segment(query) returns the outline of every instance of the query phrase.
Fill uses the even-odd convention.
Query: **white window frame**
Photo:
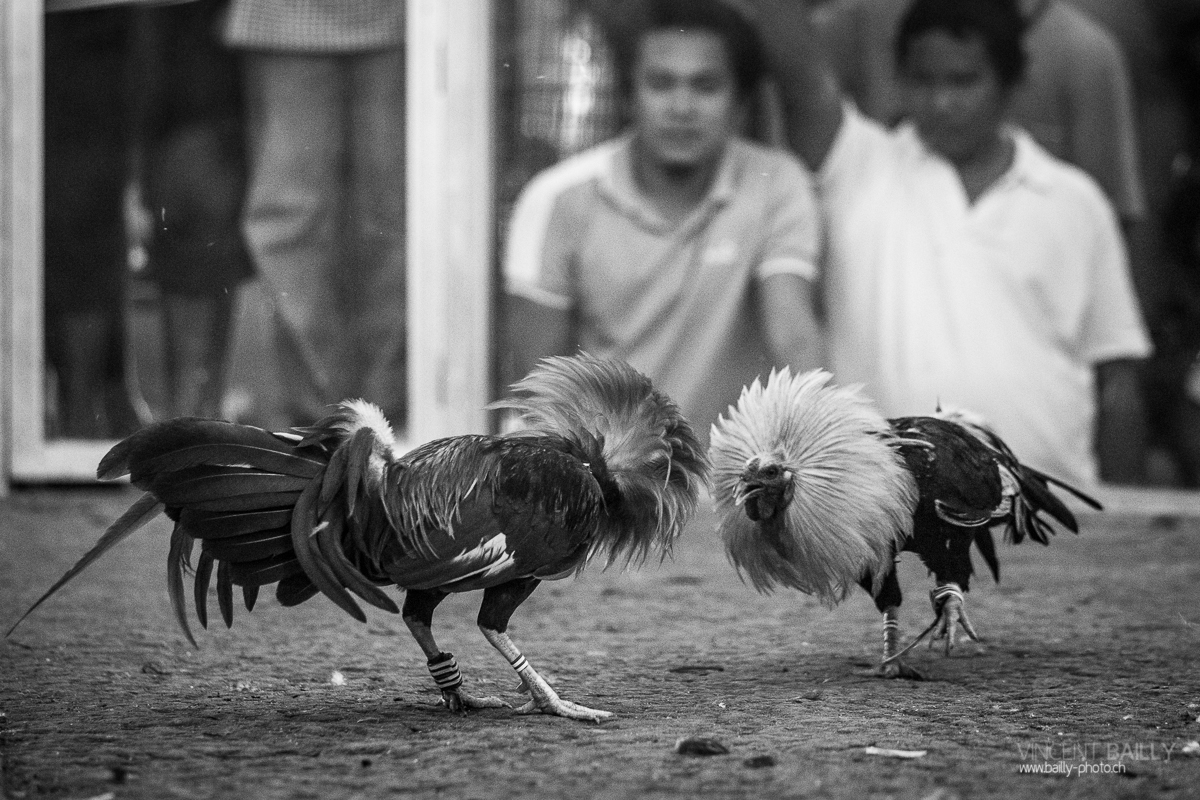
[[[445,435],[487,431],[488,418],[483,408],[491,396],[492,357],[493,227],[492,2],[488,0],[408,0],[408,175],[409,440],[414,443]],[[0,5],[0,243],[0,465],[0,494],[12,483],[91,482],[99,459],[113,442],[47,438],[44,423],[42,103],[43,3],[39,0],[11,0]]]

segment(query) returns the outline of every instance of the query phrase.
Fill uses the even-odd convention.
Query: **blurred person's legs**
[[[339,399],[334,370],[344,361],[342,341],[347,330],[338,308],[337,275],[349,266],[338,245],[345,173],[344,130],[348,124],[342,63],[340,58],[266,53],[247,53],[244,62],[250,172],[250,183],[244,225],[248,246],[275,309],[275,355],[279,376],[277,395],[278,408],[266,413],[264,423],[273,425],[311,422],[326,411],[326,405]]]
[[[137,420],[125,388],[124,341],[125,326],[126,242],[122,206],[127,164],[128,139],[124,76],[129,18],[119,9],[46,14],[44,92],[44,330],[47,369],[55,379],[56,397],[46,399],[56,413],[48,418],[48,434],[76,438],[101,438],[126,435],[136,428]]]
[[[384,409],[393,425],[404,426],[407,408],[406,398],[405,151],[405,73],[402,47],[350,57],[350,188],[347,229],[356,259],[346,273],[353,289],[346,312],[354,339],[353,370],[347,392],[373,401]]]
[[[104,334],[108,320],[105,311],[93,310],[48,313],[46,343],[48,364],[54,371],[57,396],[52,399],[58,410],[56,419],[52,420],[50,434],[71,438],[99,438],[106,434],[107,424],[104,397],[104,385],[108,344]]]
[[[199,295],[164,292],[161,303],[164,325],[167,388],[170,416],[221,417],[232,321],[234,292]]]
[[[157,142],[150,184],[151,206],[160,210],[163,224],[155,233],[150,252],[150,275],[161,287],[168,403],[170,416],[221,417],[231,333],[232,311],[240,284],[250,275],[249,256],[242,238],[239,217],[245,186],[240,125],[231,120],[216,120],[183,126]]]

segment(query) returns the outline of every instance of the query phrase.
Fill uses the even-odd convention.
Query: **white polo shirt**
[[[849,106],[840,132],[816,179],[828,214],[827,301],[831,363],[840,382],[862,382],[890,416],[930,413],[940,404],[965,407],[984,415],[1022,459],[1054,475],[1089,486],[1098,476],[1092,445],[1095,421],[1094,364],[1108,360],[1146,357],[1150,344],[1134,294],[1116,218],[1098,186],[1080,170],[1050,156],[1023,131],[1011,130],[1016,146],[1013,166],[972,204],[953,165],[926,149],[911,125],[890,131]]]
[[[738,139],[730,142],[710,191],[695,211],[676,225],[667,224],[636,187],[632,170],[632,136],[626,135],[568,159],[536,176],[517,201],[509,231],[504,268],[508,292],[576,315],[580,346],[593,354],[622,358],[649,376],[676,401],[703,439],[718,415],[737,400],[742,386],[774,367],[757,312],[756,293],[760,279],[783,272],[814,280],[821,240],[820,221],[810,174],[792,155]]]

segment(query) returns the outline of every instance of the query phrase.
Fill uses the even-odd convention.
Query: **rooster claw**
[[[465,714],[471,709],[494,708],[511,708],[511,704],[498,697],[492,696],[479,697],[460,691],[443,691],[441,703],[454,713]]]
[[[921,681],[925,680],[924,674],[915,668],[898,659],[894,659],[880,664],[876,670],[876,674],[881,677],[891,679],[904,679],[916,681]]]
[[[515,711],[519,714],[528,714],[539,713],[554,715],[581,721],[600,722],[615,716],[612,712],[594,709],[562,699],[556,696],[540,699],[532,699]]]
[[[969,639],[976,641],[980,640],[965,610],[961,596],[952,594],[941,603],[933,632],[929,642],[930,650],[936,641],[945,639],[945,653],[947,657],[958,642],[957,628],[960,624]]]

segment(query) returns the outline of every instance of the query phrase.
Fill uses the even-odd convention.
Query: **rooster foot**
[[[594,709],[559,698],[555,693],[551,692],[550,696],[533,699],[517,709],[517,713],[521,714],[544,713],[582,721],[598,722],[615,717],[612,712]]]
[[[442,698],[441,703],[447,707],[451,712],[463,714],[472,709],[493,708],[510,708],[511,704],[498,697],[492,696],[479,697],[460,690],[442,691]]]
[[[512,642],[506,632],[497,630],[481,623],[480,628],[485,637],[509,662],[521,680],[522,686],[518,690],[528,692],[530,700],[516,710],[520,714],[544,713],[582,721],[598,722],[615,716],[610,712],[593,709],[561,699],[551,686],[529,663]]]
[[[925,680],[924,674],[915,668],[910,666],[899,658],[891,661],[880,664],[876,671],[876,675],[884,678],[893,679],[899,678],[916,681],[921,681]]]
[[[970,639],[978,642],[979,638],[965,611],[963,595],[957,584],[950,583],[940,586],[931,593],[931,598],[938,615],[929,643],[930,650],[938,640],[945,639],[945,654],[948,656],[957,643],[958,629],[959,624]]]

